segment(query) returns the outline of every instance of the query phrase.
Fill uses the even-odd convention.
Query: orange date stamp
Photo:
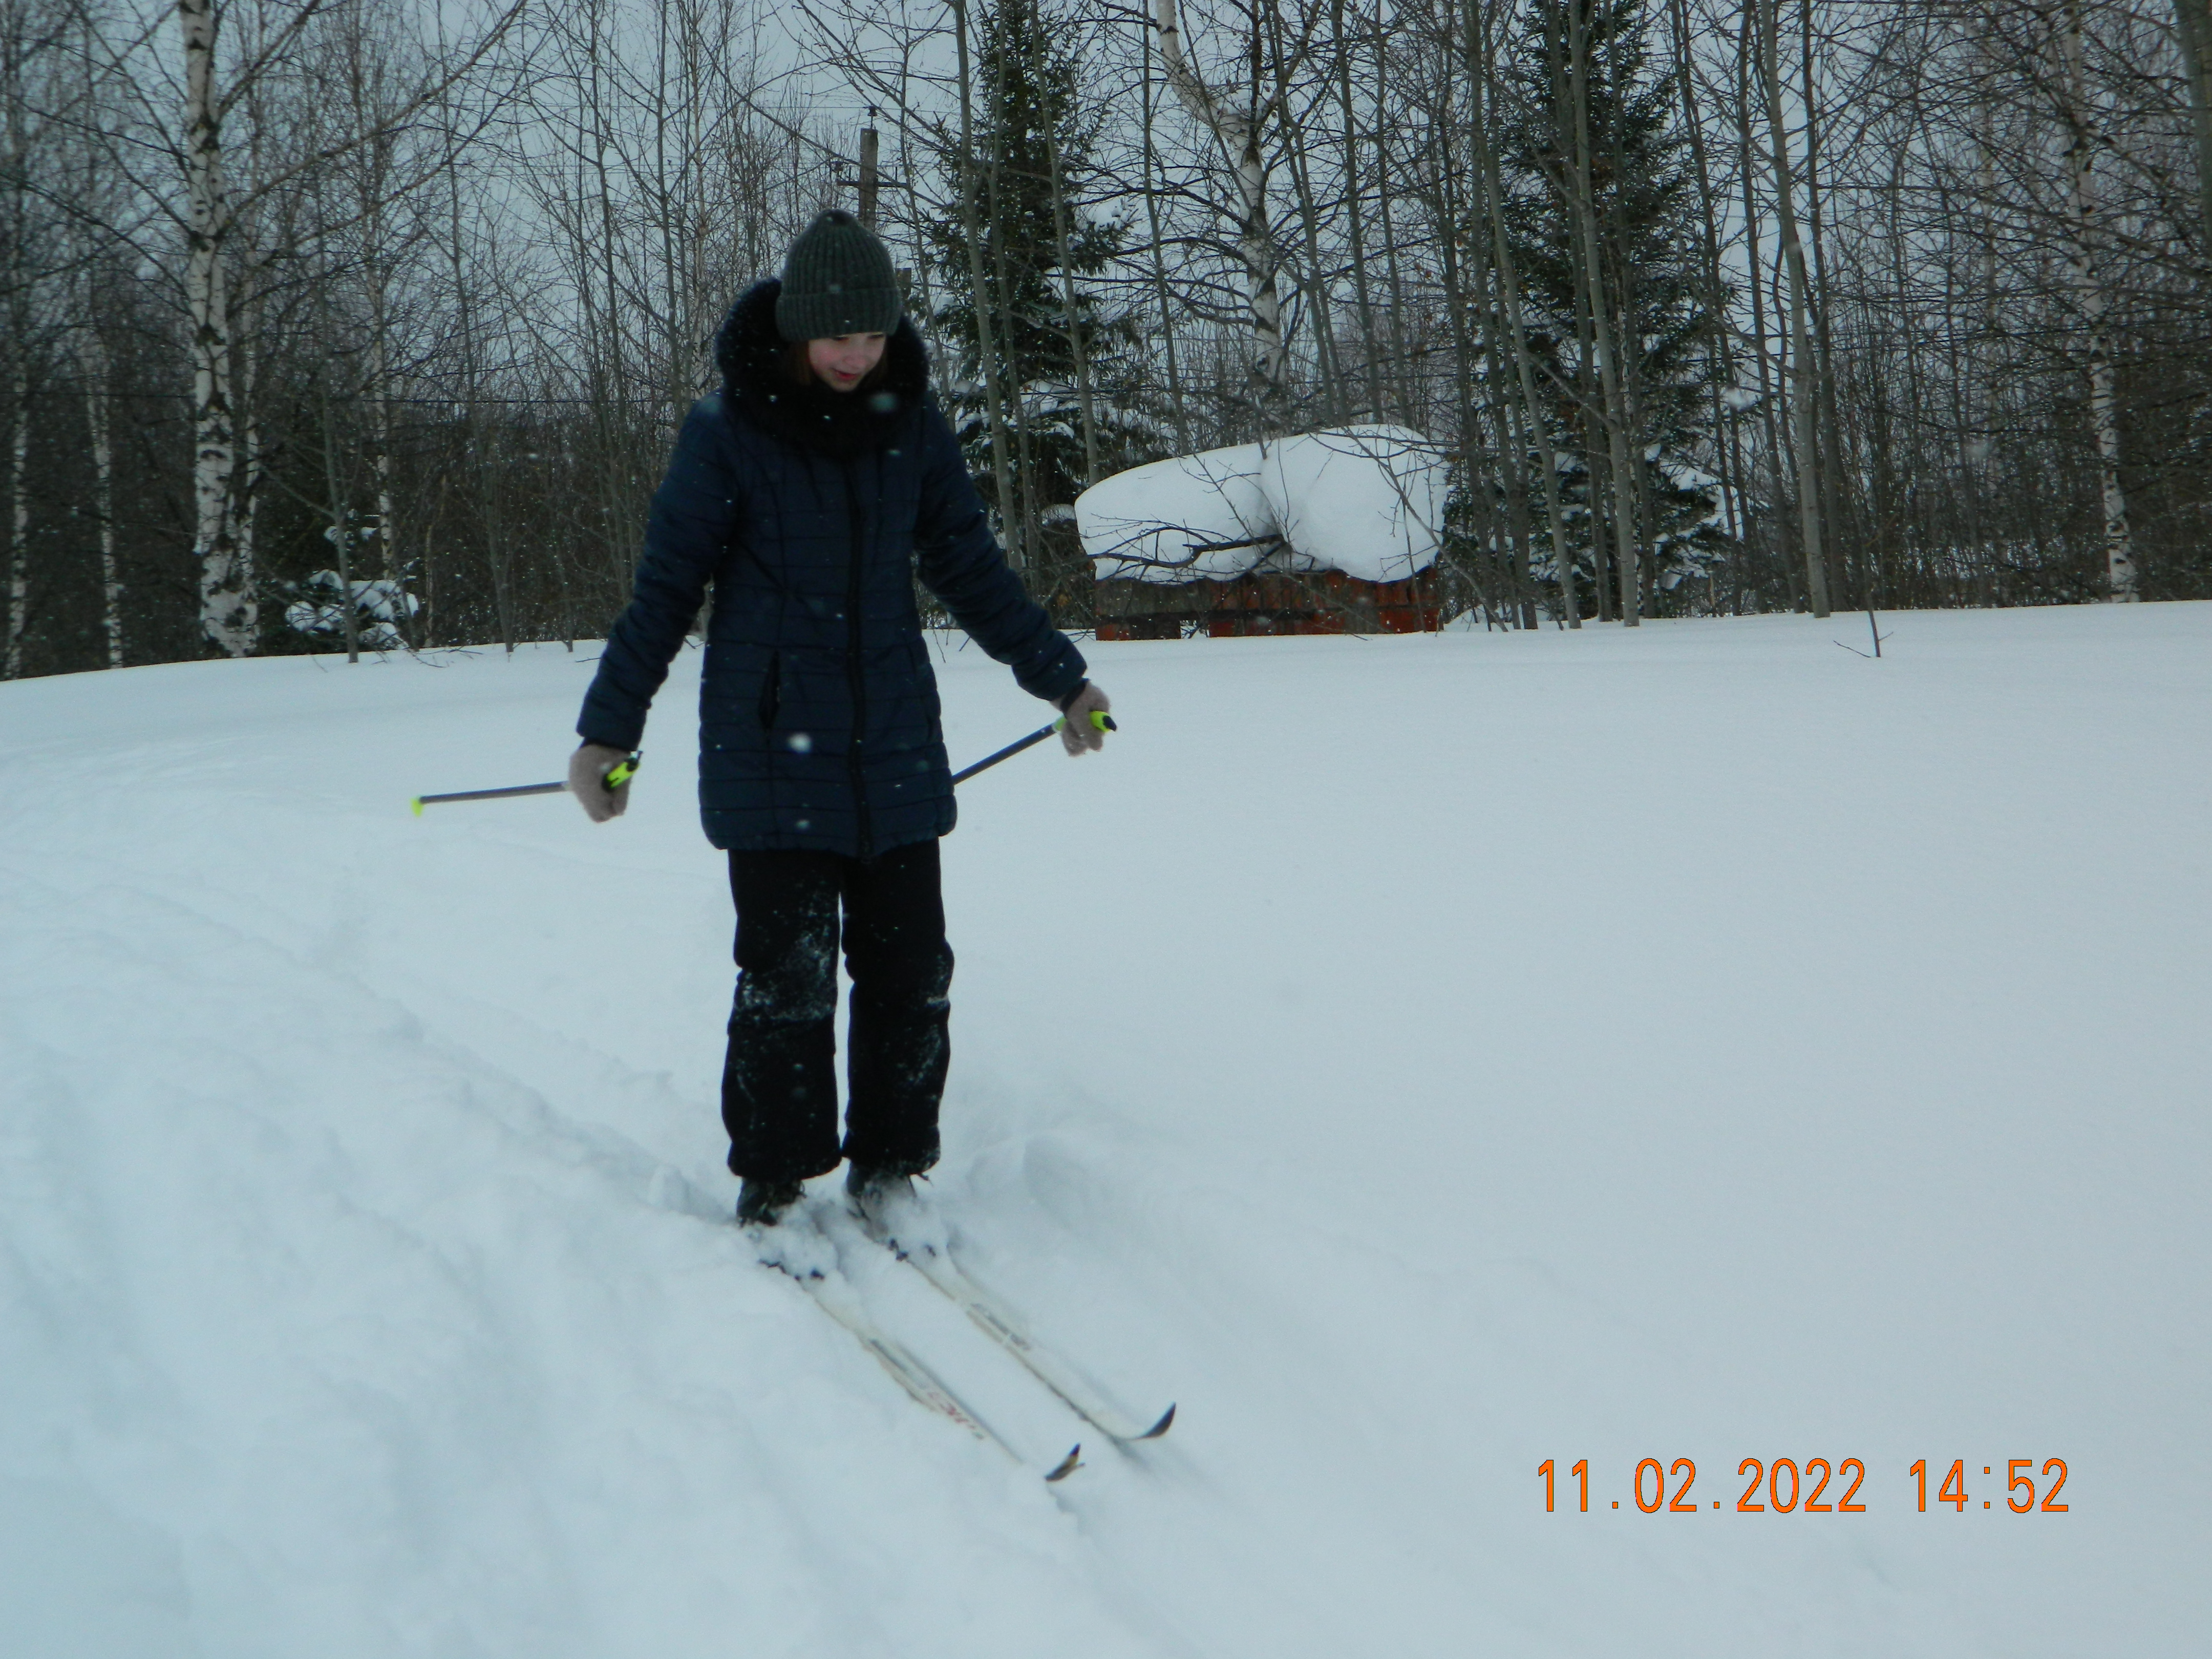
[[[1869,1508],[1864,1492],[1868,1473],[1863,1459],[1847,1456],[1837,1462],[1817,1456],[1807,1459],[1745,1457],[1737,1467],[1736,1478],[1748,1480],[1732,1508],[1742,1514],[1863,1514]],[[1698,1471],[1694,1459],[1645,1457],[1636,1465],[1629,1492],[1636,1510],[1647,1514],[1693,1514],[1707,1512],[1693,1493]],[[2015,1514],[2068,1512],[2069,1505],[2059,1498],[2069,1474],[2065,1459],[2044,1459],[2039,1475],[2033,1457],[2004,1460],[2003,1508]],[[1940,1477],[1934,1500],[1963,1516],[1975,1500],[1968,1489],[1966,1462],[1960,1457]],[[1568,1468],[1574,1507],[1580,1513],[1590,1512],[1590,1463],[1585,1457]],[[1918,1513],[1929,1513],[1930,1464],[1924,1457],[1907,1468]],[[1556,1512],[1561,1494],[1554,1459],[1546,1459],[1536,1469],[1543,1482],[1545,1511]],[[1994,1510],[1995,1498],[1980,1498],[1980,1510]],[[1983,1475],[1995,1476],[1996,1464],[1982,1466]],[[1723,1510],[1723,1499],[1712,1498],[1711,1510]],[[1622,1510],[1622,1499],[1613,1498],[1610,1509]]]

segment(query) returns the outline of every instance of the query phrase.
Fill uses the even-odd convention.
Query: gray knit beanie
[[[784,262],[775,318],[779,333],[793,343],[854,334],[893,332],[900,319],[902,303],[889,252],[880,240],[850,212],[832,209],[821,213],[793,243]]]

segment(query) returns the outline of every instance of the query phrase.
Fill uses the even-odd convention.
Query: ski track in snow
[[[921,1411],[731,1228],[715,1093],[729,988],[727,887],[690,803],[695,654],[660,695],[630,815],[598,830],[560,798],[406,811],[410,794],[558,776],[592,653],[552,647],[342,665],[304,659],[167,666],[0,685],[0,1651],[33,1656],[1181,1655],[2190,1652],[2212,1619],[2203,1580],[2208,1242],[2212,605],[1893,616],[1883,662],[1846,657],[1854,619],[1765,618],[1558,634],[1086,646],[1124,727],[1102,758],[1024,757],[965,785],[946,873],[957,969],[945,1161],[929,1186],[968,1263],[1136,1411],[1180,1402],[1172,1435],[1042,1486],[1079,1425],[922,1282],[841,1226],[830,1243],[853,1291],[1024,1452],[1025,1468]],[[1866,1461],[1866,1516],[1735,1514],[1747,1457]],[[999,667],[939,641],[953,758],[986,753],[1035,717]],[[1640,1457],[1696,1459],[1698,1515],[1638,1513],[1630,1475]],[[2068,1459],[2067,1515],[2006,1513],[2004,1459]],[[1971,1512],[1912,1510],[1912,1459],[1967,1462]],[[1562,1512],[1545,1515],[1537,1463],[1556,1459]],[[1577,1458],[1592,1460],[1591,1514],[1571,1511]]]

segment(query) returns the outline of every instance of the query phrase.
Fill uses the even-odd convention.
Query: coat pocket
[[[763,731],[773,731],[779,711],[781,694],[781,652],[771,654],[764,673],[758,701],[758,719]]]

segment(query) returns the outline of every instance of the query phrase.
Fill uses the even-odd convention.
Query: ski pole
[[[426,805],[452,802],[514,798],[567,792],[566,781],[548,783],[422,795],[412,799],[412,810],[418,817]],[[1041,728],[953,775],[951,781],[954,786],[1057,733],[1065,724],[1064,719]],[[605,775],[603,785],[611,792],[632,779],[641,760],[641,752],[634,752]],[[1118,725],[1109,714],[1095,710],[1090,716],[1097,730],[1118,731]]]
[[[568,786],[564,781],[549,783],[418,796],[412,800],[413,813],[419,817],[427,804],[512,798],[567,792]],[[633,751],[605,775],[601,783],[610,793],[633,778],[641,760],[641,751]]]
[[[981,772],[1041,742],[1060,731],[1066,724],[1065,718],[1039,729],[954,775],[950,781],[955,786]],[[1094,710],[1090,717],[1095,728],[1103,732],[1118,731],[1117,723],[1105,712]]]

